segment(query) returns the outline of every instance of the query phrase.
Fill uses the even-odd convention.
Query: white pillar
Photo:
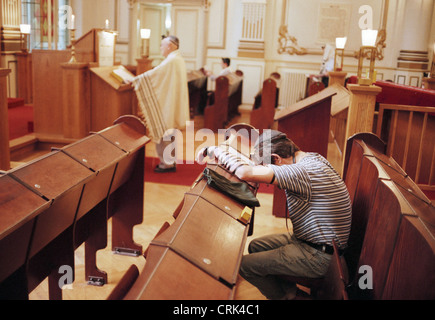
[[[136,40],[137,38],[137,0],[127,0],[127,1],[129,5],[129,33],[128,54],[128,64],[131,65],[134,63],[136,56],[136,50],[135,50],[137,42]]]

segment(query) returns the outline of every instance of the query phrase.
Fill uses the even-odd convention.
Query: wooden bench
[[[53,150],[48,154],[22,166],[7,172],[0,177],[0,187],[2,191],[0,200],[0,256],[2,261],[13,260],[10,264],[0,264],[0,297],[7,299],[21,298],[26,299],[31,291],[48,276],[50,299],[61,299],[62,293],[58,283],[60,276],[59,267],[65,265],[74,269],[74,250],[85,241],[85,266],[87,279],[100,285],[107,283],[107,275],[96,267],[96,251],[107,246],[107,220],[112,217],[112,250],[116,253],[142,255],[142,247],[134,243],[132,235],[133,226],[142,222],[143,212],[143,171],[145,155],[145,144],[150,140],[145,135],[145,127],[138,118],[131,116],[124,116],[115,121],[114,125],[64,148]]]
[[[359,133],[348,139],[347,144],[343,178],[347,186],[352,202],[352,222],[348,246],[342,258],[333,257],[328,271],[325,277],[316,279],[288,277],[282,277],[313,289],[316,298],[325,299],[434,299],[435,295],[433,288],[435,281],[433,273],[435,269],[435,209],[429,200],[414,182],[394,160],[385,154],[386,146],[377,136],[371,133]]]
[[[114,289],[114,294],[127,300],[144,300],[148,299],[157,300],[202,300],[206,299],[219,300],[225,300],[233,298],[240,265],[246,241],[250,228],[250,221],[241,221],[240,217],[245,205],[225,194],[209,186],[201,174],[193,184],[190,190],[185,193],[183,201],[175,210],[173,216],[175,220],[171,223],[165,223],[145,251],[146,261],[144,268],[126,294],[119,295],[115,292],[125,292],[125,288],[130,287],[129,282],[121,283]],[[208,168],[217,172],[232,181],[241,182],[238,178],[217,164],[207,164]],[[254,184],[247,185],[255,195],[258,186]]]
[[[435,299],[434,287],[435,281],[433,273],[435,266],[435,209],[427,197],[392,158],[382,153],[382,143],[374,141],[374,135],[366,134],[357,134],[348,140],[348,151],[346,155],[345,174],[344,178],[353,200],[353,213],[352,226],[348,249],[345,256],[349,271],[348,295],[352,299]],[[372,288],[366,288],[363,281],[368,281]]]
[[[190,118],[193,119],[195,115],[199,114],[203,114],[207,101],[207,77],[204,73],[203,69],[198,70],[194,70],[187,73],[188,86],[189,96]]]
[[[216,85],[214,92],[210,92],[208,98],[207,105],[204,111],[204,127],[212,130],[216,132],[220,129],[223,129],[228,121],[238,113],[238,107],[242,101],[243,75],[240,70],[238,73],[218,77],[215,81]]]
[[[274,118],[278,96],[277,97],[278,90],[276,81],[271,78],[267,78],[263,83],[263,87],[261,93],[256,96],[252,111],[250,117],[250,124],[254,127],[258,129],[261,134],[264,129],[271,129],[274,122]]]

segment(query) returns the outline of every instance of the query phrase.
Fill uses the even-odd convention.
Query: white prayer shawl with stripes
[[[189,100],[187,78],[187,74],[185,62],[178,50],[170,53],[165,60],[155,68],[144,73],[136,77],[133,83],[139,104],[139,116],[143,118],[149,131],[150,137],[155,143],[159,143],[162,137],[171,135],[174,129],[183,129],[190,118],[189,113]]]

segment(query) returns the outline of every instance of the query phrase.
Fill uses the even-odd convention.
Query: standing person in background
[[[328,87],[329,82],[329,78],[328,74],[329,72],[334,70],[334,63],[335,49],[329,44],[327,44],[322,46],[323,54],[321,67],[320,72],[321,77],[322,75],[322,81],[324,84],[326,89],[327,86]]]
[[[184,129],[190,118],[189,113],[189,98],[187,78],[187,72],[185,62],[179,51],[179,39],[175,36],[171,35],[162,39],[160,49],[162,54],[165,58],[160,65],[136,77],[132,83],[134,87],[138,98],[139,106],[139,115],[145,122],[153,141],[156,145],[156,149],[160,162],[153,171],[160,173],[176,171],[176,161],[175,157],[164,153],[165,149],[172,143],[171,138],[175,129]]]

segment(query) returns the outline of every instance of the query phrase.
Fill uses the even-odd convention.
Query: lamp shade
[[[374,30],[367,29],[363,30],[362,31],[362,45],[365,46],[375,46],[377,38],[378,30]]]
[[[31,32],[31,25],[29,24],[20,24],[20,32],[23,34],[30,34]]]
[[[142,39],[148,39],[150,38],[151,30],[149,29],[142,29],[140,30],[141,38]]]
[[[347,39],[347,37],[339,37],[337,38],[336,39],[336,48],[339,49],[344,49]]]

